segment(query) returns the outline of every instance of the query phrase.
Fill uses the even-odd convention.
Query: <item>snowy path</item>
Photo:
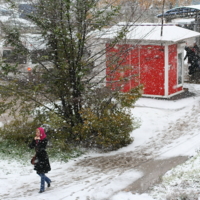
[[[142,123],[141,127],[133,132],[132,135],[136,140],[130,145],[117,151],[103,154],[91,153],[66,163],[52,163],[52,171],[48,174],[52,181],[52,187],[47,189],[45,193],[41,194],[37,193],[39,189],[39,178],[32,169],[27,160],[27,165],[23,166],[19,163],[0,160],[0,184],[7,185],[0,189],[0,199],[15,200],[93,200],[114,200],[117,194],[121,191],[130,191],[130,184],[133,188],[134,183],[145,174],[145,168],[143,168],[147,162],[167,158],[184,155],[189,156],[200,146],[200,137],[198,133],[200,126],[198,122],[200,118],[200,103],[199,90],[194,89],[198,94],[197,96],[175,101],[168,101],[143,98],[136,103],[136,108],[133,109],[133,114],[136,118],[140,119]],[[193,85],[191,85],[191,90],[193,90]]]

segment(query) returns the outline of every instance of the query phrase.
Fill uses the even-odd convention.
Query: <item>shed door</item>
[[[156,46],[148,45],[146,46],[142,46],[140,50],[140,83],[144,85],[144,94],[155,95],[164,95],[164,47],[162,46]]]

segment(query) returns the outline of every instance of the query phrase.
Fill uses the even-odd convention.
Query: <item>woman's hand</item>
[[[36,135],[34,139],[36,140],[40,140],[40,137],[37,136]]]

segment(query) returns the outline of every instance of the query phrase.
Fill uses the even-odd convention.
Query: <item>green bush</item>
[[[35,131],[38,126],[39,128],[39,123],[35,121],[29,122],[18,119],[16,119],[7,124],[4,124],[4,126],[0,128],[0,135],[3,139],[12,141],[18,143],[16,144],[21,144],[30,142],[33,138],[35,135]]]
[[[130,137],[130,132],[134,129],[131,116],[125,112],[119,111],[112,113],[111,114],[108,110],[103,113],[103,114],[99,116],[93,113],[91,109],[87,109],[82,112],[82,115],[85,120],[83,124],[80,124],[74,127],[73,130],[74,138],[76,141],[80,141],[84,146],[89,147],[96,147],[105,150],[115,150],[125,146],[133,142],[133,138]]]

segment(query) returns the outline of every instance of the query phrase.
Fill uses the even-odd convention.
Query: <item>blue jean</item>
[[[44,191],[45,189],[45,182],[47,182],[47,184],[52,182],[51,181],[44,173],[40,173],[42,174],[38,174],[41,178],[41,180],[40,191]]]

